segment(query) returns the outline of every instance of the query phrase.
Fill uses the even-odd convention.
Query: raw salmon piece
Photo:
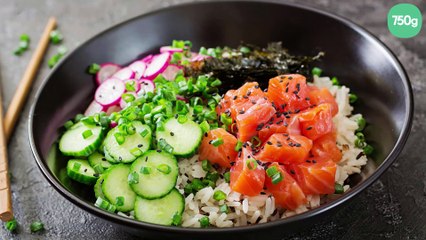
[[[342,156],[342,154],[341,150],[337,147],[336,140],[336,133],[333,132],[320,137],[313,142],[313,147],[312,145],[311,153],[315,159],[327,160],[331,160],[337,163],[341,160]]]
[[[222,128],[218,128],[210,131],[205,134],[202,140],[199,151],[200,156],[199,157],[200,160],[204,160],[206,159],[213,164],[217,164],[223,167],[230,168],[231,166],[230,162],[233,162],[237,156],[237,152],[235,151],[235,147],[237,143],[237,138]],[[216,139],[221,138],[224,143],[216,147],[210,143],[211,141]]]
[[[281,117],[275,118],[274,117],[273,121],[269,121],[258,133],[258,136],[261,141],[261,142],[265,142],[272,134],[277,133],[288,133],[291,135],[299,135],[301,134],[299,121],[296,115],[293,115],[288,118],[282,115],[279,116]]]
[[[331,161],[325,161],[310,159],[312,160],[308,160],[304,163],[296,165],[292,165],[288,168],[290,169],[289,173],[293,175],[296,179],[305,194],[331,194],[335,192],[335,178],[336,170],[337,166],[335,162]]]
[[[320,137],[329,133],[333,132],[334,126],[332,119],[331,107],[329,103],[325,103],[317,106],[313,108],[308,109],[299,114],[298,116],[302,133],[302,135],[307,137],[313,140],[315,140]]]
[[[328,89],[324,88],[320,89],[314,86],[310,86],[309,89],[309,100],[312,105],[316,105],[317,106],[323,103],[327,103],[330,104],[332,116],[335,116],[338,112],[338,105],[335,99],[332,95]]]

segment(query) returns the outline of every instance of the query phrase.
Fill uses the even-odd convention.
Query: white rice
[[[205,216],[209,217],[210,224],[217,227],[225,227],[242,226],[252,224],[269,222],[280,218],[284,218],[296,215],[317,207],[328,199],[317,195],[307,195],[307,203],[292,211],[285,210],[275,205],[274,197],[270,195],[261,195],[253,197],[245,196],[231,190],[229,184],[225,182],[222,176],[218,179],[216,189],[209,187],[202,189],[195,194],[189,194],[185,199],[185,210],[183,216],[182,227],[200,227],[199,219]],[[367,162],[367,157],[361,153],[362,149],[356,148],[354,144],[356,138],[355,131],[358,128],[357,121],[361,116],[360,114],[352,115],[353,108],[349,102],[349,93],[350,89],[344,86],[339,87],[333,85],[329,77],[315,77],[312,85],[322,88],[327,88],[335,98],[339,108],[339,112],[333,119],[337,132],[337,144],[342,152],[342,159],[338,164],[335,178],[336,182],[343,184],[350,174],[360,173],[361,169]],[[184,186],[195,178],[201,178],[206,176],[206,172],[202,168],[197,154],[189,159],[180,159],[179,166],[180,175],[177,182],[177,187],[182,194]],[[217,201],[213,199],[213,193],[218,190],[223,191],[227,196],[225,200]],[[220,205],[226,204],[229,210],[227,214],[220,212]],[[349,190],[349,185],[343,185],[345,192]]]

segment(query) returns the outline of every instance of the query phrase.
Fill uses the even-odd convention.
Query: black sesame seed
[[[248,96],[246,95],[243,96],[244,99],[248,99]]]
[[[361,152],[357,155],[356,160],[357,160],[361,158],[361,157],[365,155],[363,154],[365,153]]]
[[[317,163],[317,161],[316,160],[312,160],[312,163]]]
[[[311,163],[311,161],[310,160],[306,160],[307,163]]]
[[[247,94],[247,96],[250,96],[252,92],[250,91],[248,91]]]
[[[305,129],[307,130],[311,130],[312,128],[312,126],[310,126]]]
[[[261,123],[257,126],[256,131],[259,131],[263,128],[264,124],[265,123]]]
[[[106,157],[105,159],[103,156],[102,161],[106,161]]]
[[[308,97],[306,97],[305,100],[308,101],[311,99]]]
[[[295,172],[293,169],[291,170],[290,171],[291,174],[295,174]]]
[[[233,161],[229,163],[231,164],[229,165],[234,166],[235,165],[235,161]]]
[[[288,79],[291,80],[294,78],[291,76],[289,76]]]
[[[296,86],[297,91],[300,91],[300,83],[297,83]]]
[[[301,144],[299,143],[297,143],[293,146],[297,147],[301,147]]]
[[[272,142],[268,141],[267,142],[268,145],[272,145]]]
[[[119,161],[122,161],[122,157],[120,155],[119,157]]]
[[[236,100],[237,98],[236,94],[233,98],[233,100]]]
[[[158,149],[157,152],[160,153],[163,151],[160,149]]]
[[[171,134],[169,135],[174,136],[174,133],[172,132],[169,133]]]
[[[259,85],[257,85],[253,86],[257,89],[259,88]]]
[[[87,169],[84,169],[84,172],[87,172]]]
[[[240,110],[239,113],[240,114],[244,114],[246,112],[244,110]]]
[[[286,87],[285,92],[287,93],[289,89],[287,88],[289,87]]]
[[[99,177],[99,174],[98,173],[94,173],[93,176],[95,177]]]
[[[139,148],[143,147],[143,144],[138,144],[137,147]]]

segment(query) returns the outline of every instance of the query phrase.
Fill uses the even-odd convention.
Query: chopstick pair
[[[0,92],[0,220],[5,221],[9,221],[13,219],[13,215],[11,193],[9,172],[8,167],[7,144],[15,125],[33,82],[35,76],[42,61],[49,43],[50,32],[56,27],[56,19],[51,16],[44,30],[43,34],[22,78],[8,108],[3,120],[2,96]]]

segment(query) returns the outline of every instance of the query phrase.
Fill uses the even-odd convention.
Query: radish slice
[[[140,89],[137,93],[138,97],[139,96],[145,95],[148,92],[154,92],[155,87],[154,83],[151,80],[143,79],[139,81],[140,85]]]
[[[120,108],[123,109],[127,107],[129,103],[125,102],[123,98],[120,100]],[[129,92],[129,94],[132,94],[136,98],[138,97],[136,93],[132,92]]]
[[[160,48],[160,53],[168,52],[171,53],[179,52],[183,52],[183,49],[179,48],[175,48],[170,46],[164,46]]]
[[[114,128],[118,125],[117,122],[113,122],[113,120],[110,124],[110,128]]]
[[[203,61],[205,59],[210,57],[211,56],[207,56],[200,54],[196,53],[192,53],[192,56],[190,60],[192,62],[199,61]]]
[[[151,54],[146,56],[142,59],[141,60],[141,61],[146,63],[150,63],[153,58],[153,55]]]
[[[96,81],[98,84],[99,85],[121,69],[121,68],[119,65],[111,63],[104,63],[106,64],[102,64],[100,70],[97,72],[96,77]]]
[[[112,78],[108,80],[103,82],[97,89],[95,93],[95,100],[100,104],[105,107],[107,107],[118,104],[121,98],[121,96],[125,91],[125,86],[124,82],[120,80],[115,78]]]
[[[126,87],[127,84],[133,85],[135,89],[136,90],[132,91],[134,90],[130,91],[126,88],[126,92],[138,92],[140,89],[140,85],[139,81],[138,81],[134,79],[129,79],[124,81]]]
[[[106,110],[106,115],[108,115],[108,116],[112,114],[114,112],[118,112],[122,110],[120,107],[121,106],[115,105],[114,105],[110,107]]]
[[[144,78],[153,79],[167,68],[169,59],[170,57],[170,53],[166,52],[155,56],[145,71],[144,76]]]
[[[181,67],[174,65],[170,65],[164,70],[165,71],[161,73],[164,78],[170,81],[174,80],[177,74],[181,69]]]
[[[114,74],[112,77],[117,79],[122,80],[133,79],[135,76],[135,72],[131,69],[128,67],[124,68],[123,68]]]
[[[86,110],[85,109],[84,115],[86,116],[90,116],[96,113],[99,113],[105,110],[105,108],[97,102],[96,101],[92,101]]]
[[[136,61],[134,62],[127,67],[129,68],[135,72],[135,77],[136,79],[140,79],[143,75],[147,67],[147,64],[145,62],[141,61]]]

